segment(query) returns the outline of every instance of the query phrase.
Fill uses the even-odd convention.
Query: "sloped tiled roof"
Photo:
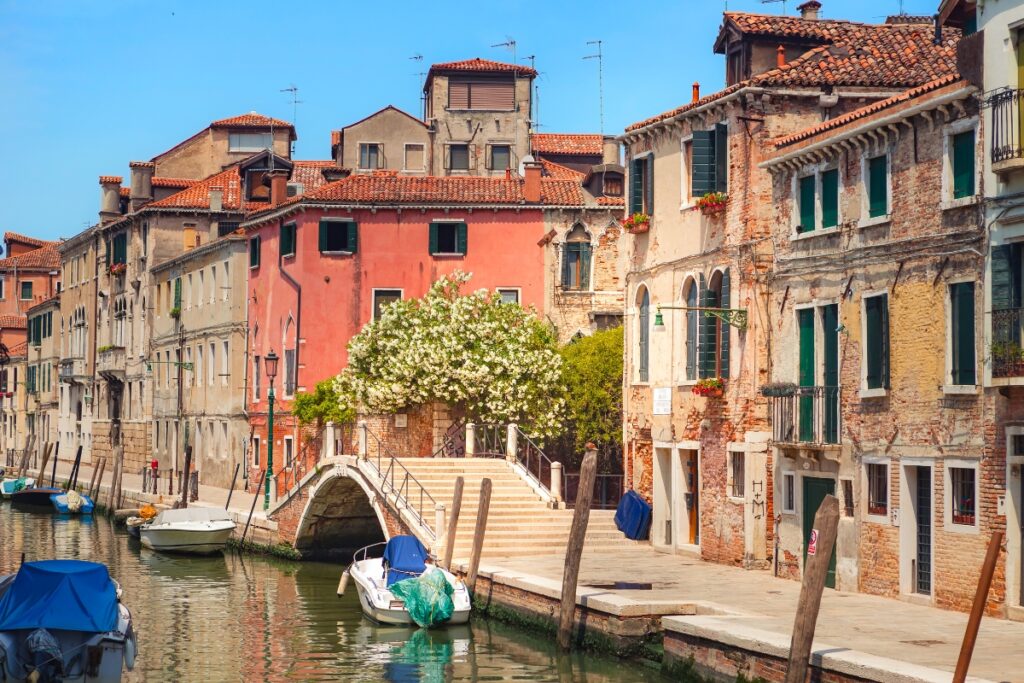
[[[402,115],[417,124],[425,128],[428,126],[424,121],[393,105],[390,104],[354,122],[343,127],[338,133],[338,143],[340,140],[342,131],[360,124],[381,114],[388,111],[392,111]]]
[[[288,122],[263,115],[256,112],[250,112],[246,114],[226,118],[215,121],[210,124],[210,128],[255,128],[282,127],[293,128],[292,124]]]
[[[596,198],[597,202],[600,206],[618,206],[625,207],[625,199],[622,197],[601,196]]]
[[[293,162],[294,165],[290,182],[302,184],[304,192],[309,192],[319,188],[327,183],[322,172],[324,168],[332,168],[337,166],[333,160],[302,160]]]
[[[99,184],[101,185],[111,183],[116,184],[120,184],[124,181],[122,176],[105,175],[100,175],[99,178]]]
[[[477,58],[451,62],[433,64],[430,68],[429,80],[430,75],[437,71],[495,72],[515,72],[519,75],[533,77],[537,76],[537,71],[531,67]]]
[[[713,94],[703,97],[698,100],[662,113],[642,121],[630,125],[626,130],[631,131],[666,120],[673,118],[690,110],[700,107],[727,96],[736,92],[746,85],[746,82],[735,84]]]
[[[872,103],[868,105],[827,121],[786,136],[778,138],[773,142],[777,148],[787,146],[827,131],[832,130],[882,111],[899,104],[943,88],[952,85],[960,87],[969,85],[964,81],[960,80],[957,75],[947,75],[929,82],[923,85],[906,91],[890,98]]]
[[[236,165],[226,170],[208,177],[175,194],[160,200],[149,203],[146,208],[209,209],[209,192],[214,187],[219,187],[223,192],[223,209],[228,210],[239,210],[241,206],[241,180]],[[259,208],[261,204],[251,202],[244,208],[249,209]]]
[[[547,160],[541,159],[542,170],[543,176],[548,178],[581,181],[585,178],[586,174],[560,164],[555,163]]]
[[[0,270],[19,269],[29,269],[52,270],[60,267],[61,260],[55,244],[48,245],[16,256],[0,259]]]
[[[193,179],[164,177],[154,176],[152,179],[152,187],[169,188],[178,188],[183,189],[195,184],[200,181]]]
[[[534,152],[561,155],[578,155],[599,156],[603,154],[603,137],[599,134],[572,134],[538,133],[531,136],[532,148]]]
[[[27,328],[27,316],[23,316],[4,314],[0,316],[0,328],[9,328],[22,329]]]
[[[9,354],[10,358],[23,357],[27,356],[28,345],[27,340],[18,343],[9,349]]]
[[[4,242],[14,241],[31,246],[40,247],[56,244],[56,242],[43,240],[36,238],[27,236],[10,231],[4,233]]]

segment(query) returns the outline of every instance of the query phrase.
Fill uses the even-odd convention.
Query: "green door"
[[[802,480],[803,484],[803,505],[802,509],[805,567],[807,558],[806,553],[815,516],[826,495],[835,495],[835,481],[831,479],[804,476]],[[835,588],[836,550],[834,545],[825,584],[829,588]]]
[[[816,442],[814,431],[814,403],[813,388],[815,384],[815,348],[814,309],[798,310],[799,342],[799,385],[802,389],[799,393],[798,405],[799,437],[800,442]]]
[[[824,386],[823,390],[824,430],[822,442],[830,444],[839,444],[839,396],[838,305],[832,304],[822,308],[822,322],[824,341]]]

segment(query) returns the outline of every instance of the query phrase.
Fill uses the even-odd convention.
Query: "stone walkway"
[[[672,613],[668,603],[676,603],[680,614],[702,615],[691,619],[727,632],[731,625],[782,635],[789,640],[800,587],[798,582],[775,578],[764,571],[750,571],[703,562],[691,555],[661,553],[647,547],[637,547],[584,555],[581,567],[579,592],[594,600],[629,601],[649,605],[655,612]],[[845,649],[951,673],[955,667],[968,615],[869,595],[846,593],[825,589],[816,634],[815,651]],[[983,620],[969,674],[971,678],[993,681],[1024,681],[1024,623],[987,618]],[[482,570],[497,577],[504,576],[522,586],[534,578],[538,584],[561,585],[564,555],[554,554],[522,558],[483,558]],[[616,582],[651,582],[650,590],[593,589],[587,586],[612,584]]]

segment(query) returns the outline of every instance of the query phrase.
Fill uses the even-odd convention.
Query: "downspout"
[[[281,251],[279,242],[278,255],[278,266],[280,274],[294,287],[297,293],[296,310],[296,315],[295,319],[296,325],[295,372],[294,376],[296,389],[300,384],[299,379],[300,355],[299,351],[301,335],[301,313],[302,291],[301,285],[284,270],[283,265],[283,255]],[[283,227],[284,222],[283,218],[279,222],[279,230]]]

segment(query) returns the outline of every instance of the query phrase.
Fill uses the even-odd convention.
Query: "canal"
[[[106,517],[66,519],[48,515],[22,513],[0,504],[0,574],[15,572],[21,559],[81,559],[105,563],[124,590],[123,602],[130,608],[138,635],[139,654],[135,670],[124,678],[129,681],[388,681],[398,683],[457,681],[551,681],[580,683],[622,681],[666,681],[656,670],[590,654],[559,655],[548,637],[535,635],[498,623],[475,619],[470,625],[430,631],[377,626],[363,618],[353,587],[340,599],[335,594],[341,566],[319,563],[295,563],[233,553],[208,558],[162,555],[144,548]]]

